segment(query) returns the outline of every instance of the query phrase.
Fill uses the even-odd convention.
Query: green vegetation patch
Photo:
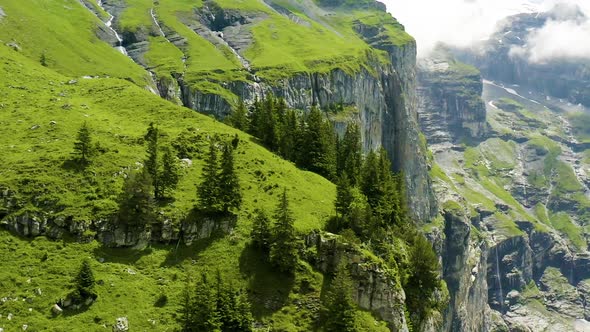
[[[147,73],[130,59],[106,43],[100,40],[95,33],[102,22],[77,0],[44,1],[40,0],[22,0],[3,3],[2,7],[7,15],[0,22],[0,39],[3,43],[14,42],[24,55],[39,63],[43,55],[45,65],[65,75],[78,77],[83,76],[108,76],[128,79],[142,87],[147,85]]]

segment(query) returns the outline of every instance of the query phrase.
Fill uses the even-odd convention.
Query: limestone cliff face
[[[373,312],[387,323],[391,331],[402,332],[407,332],[408,328],[405,317],[405,294],[396,276],[389,271],[384,264],[375,261],[353,245],[346,243],[337,235],[313,233],[305,238],[306,247],[314,249],[317,254],[309,258],[318,270],[325,274],[333,273],[335,268],[343,261],[350,265],[354,291],[353,298],[360,308]]]
[[[231,49],[242,64],[247,78],[220,83],[226,93],[207,91],[187,81],[182,73],[173,73],[169,76],[160,77],[152,73],[160,95],[164,98],[196,110],[222,118],[230,113],[236,101],[227,96],[235,96],[250,104],[256,99],[272,94],[284,98],[290,107],[305,110],[314,105],[326,107],[340,102],[359,111],[351,121],[359,122],[365,150],[376,149],[382,146],[387,150],[395,170],[404,172],[411,211],[417,220],[428,220],[434,216],[437,208],[427,172],[424,149],[420,144],[417,118],[416,71],[416,44],[412,40],[400,45],[392,44],[386,37],[382,27],[368,26],[359,21],[354,23],[355,32],[372,47],[387,53],[387,62],[369,57],[358,71],[342,70],[336,64],[333,69],[322,72],[296,73],[289,77],[272,81],[259,78],[242,55],[250,43],[251,36],[242,32],[263,18],[254,13],[217,9],[210,4],[195,12],[194,17],[184,23],[196,33],[214,44]],[[145,68],[150,69],[144,57],[148,49],[148,37],[156,35],[163,36],[172,44],[182,50],[187,42],[172,29],[159,22],[156,16],[152,14],[153,24],[133,32],[123,32],[123,45],[132,59]],[[104,6],[114,17],[114,26],[118,27],[118,18],[125,4],[118,0],[103,1]],[[382,5],[368,1],[381,10]],[[216,15],[225,23],[217,24]],[[278,12],[285,10],[277,7]]]
[[[188,215],[177,219],[167,218],[162,214],[163,221],[152,226],[138,228],[130,226],[126,227],[120,224],[115,220],[97,218],[96,220],[87,221],[79,220],[74,221],[72,217],[68,217],[37,209],[26,210],[10,190],[0,188],[0,225],[21,236],[28,237],[46,236],[53,239],[59,239],[65,236],[72,236],[82,241],[89,241],[96,239],[108,247],[143,247],[151,242],[160,243],[175,243],[181,240],[188,245],[197,240],[207,238],[218,233],[229,233],[235,226],[237,219],[236,215],[218,216],[211,216],[193,211]],[[19,211],[15,213],[8,212]]]
[[[443,331],[484,331],[486,316],[489,311],[487,292],[488,285],[487,270],[487,262],[488,248],[486,242],[475,238],[469,221],[465,214],[454,211],[444,210],[444,217],[445,222],[444,231],[444,242],[442,255],[443,261],[443,277],[446,282],[451,296],[449,305],[445,313]]]
[[[487,130],[485,105],[481,99],[482,87],[482,81],[481,77],[476,69],[456,62],[452,60],[438,58],[420,59],[418,70],[418,112],[420,120],[421,128],[430,144],[443,143],[449,141],[456,141],[462,138],[480,138],[485,135]]]
[[[376,73],[369,73],[365,68],[356,73],[348,73],[341,69],[334,69],[326,73],[300,74],[274,82],[228,82],[226,88],[248,103],[270,94],[284,98],[289,106],[298,109],[307,109],[313,105],[324,107],[342,102],[346,105],[354,107],[359,111],[356,120],[360,123],[362,138],[365,150],[384,147],[392,159],[394,169],[403,172],[406,178],[407,192],[409,198],[410,210],[418,220],[429,220],[436,212],[436,204],[427,172],[425,154],[420,144],[416,108],[417,104],[416,85],[416,51],[415,42],[404,46],[388,48],[391,65],[386,65],[375,62],[370,66],[376,69]],[[229,102],[219,95],[205,93],[187,86],[180,81],[183,104],[188,107],[222,117],[232,111]]]

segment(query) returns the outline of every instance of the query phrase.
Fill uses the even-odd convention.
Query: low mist
[[[426,57],[439,42],[462,48],[470,47],[480,41],[488,39],[502,19],[508,16],[521,13],[534,13],[552,11],[551,17],[541,29],[530,31],[524,47],[515,48],[510,52],[514,56],[526,57],[531,62],[541,63],[558,58],[568,58],[590,60],[590,0],[449,0],[445,1],[435,0],[382,0],[387,6],[389,12],[406,26],[406,30],[417,39],[419,56]]]

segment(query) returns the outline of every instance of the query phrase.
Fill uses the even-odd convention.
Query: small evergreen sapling
[[[92,152],[92,142],[91,131],[87,123],[85,121],[78,131],[76,140],[74,144],[74,155],[76,155],[78,159],[81,163],[85,164],[89,163]]]
[[[94,275],[90,264],[89,260],[85,259],[82,263],[79,271],[75,279],[76,289],[77,294],[81,300],[90,298],[95,299],[97,296],[94,289],[95,281]]]

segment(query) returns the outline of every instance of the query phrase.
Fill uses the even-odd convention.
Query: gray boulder
[[[113,327],[112,331],[115,332],[125,332],[129,331],[129,325],[128,318],[126,317],[120,317],[116,319],[116,323]]]
[[[60,315],[63,311],[63,310],[58,304],[54,304],[54,305],[51,310],[53,314],[57,316],[58,315]]]

